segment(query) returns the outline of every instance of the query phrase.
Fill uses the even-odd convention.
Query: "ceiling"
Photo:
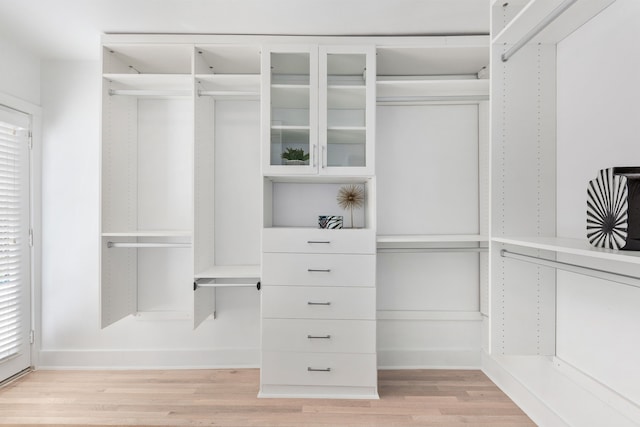
[[[0,37],[44,59],[97,59],[99,55],[100,34],[106,33],[241,34],[328,35],[425,35],[488,34],[490,0],[0,0]]]

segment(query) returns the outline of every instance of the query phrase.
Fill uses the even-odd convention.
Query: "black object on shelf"
[[[597,177],[589,182],[587,193],[587,237],[592,246],[604,248],[628,250],[640,250],[640,167],[615,167],[600,170]]]

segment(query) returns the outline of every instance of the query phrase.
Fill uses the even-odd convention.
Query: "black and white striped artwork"
[[[635,250],[640,249],[640,242],[638,233],[640,202],[638,195],[640,195],[640,168],[628,168],[611,168],[600,170],[597,177],[589,182],[587,193],[587,237],[592,246],[603,248],[616,249],[628,249]]]
[[[343,217],[341,216],[323,215],[318,217],[319,227],[325,229],[339,229],[343,228]]]

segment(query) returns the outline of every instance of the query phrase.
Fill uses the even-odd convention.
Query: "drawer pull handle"
[[[308,268],[308,272],[318,272],[327,273],[331,272],[331,269],[314,269]]]
[[[330,339],[331,337],[331,335],[317,336],[312,335],[308,335],[307,338],[310,339]]]
[[[310,240],[306,242],[309,244],[329,244],[332,242],[328,241],[318,241]]]
[[[307,371],[312,372],[331,372],[331,368],[315,368],[309,367],[308,366]]]
[[[318,302],[308,301],[307,305],[317,305],[330,306],[331,304],[331,302]]]

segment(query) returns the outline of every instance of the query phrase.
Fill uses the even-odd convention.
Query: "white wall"
[[[586,190],[588,181],[596,177],[598,170],[614,166],[640,166],[640,66],[638,42],[640,38],[640,3],[636,0],[619,0],[606,10],[558,45],[558,85],[557,176],[558,184],[557,201],[558,211],[557,224],[559,236],[585,239],[586,213]],[[640,289],[564,272],[558,272],[557,319],[557,356],[636,403],[640,404],[640,343],[637,338],[640,321]],[[618,265],[629,274],[640,275],[640,270]]]
[[[206,321],[194,332],[191,319],[150,320],[144,317],[129,317],[103,330],[99,327],[99,194],[100,76],[99,62],[45,61],[42,67],[42,103],[45,110],[43,168],[43,207],[42,350],[40,356],[40,367],[108,366],[113,367],[137,366],[143,368],[166,366],[257,366],[259,362],[259,294],[255,289],[245,288],[218,291],[218,319]]]
[[[43,204],[44,252],[42,290],[42,348],[39,367],[176,367],[259,366],[259,293],[250,288],[218,290],[218,319],[207,321],[193,332],[191,319],[154,320],[147,317],[128,317],[101,331],[99,323],[99,155],[101,87],[99,62],[45,61],[42,67],[42,103],[46,113],[44,125]],[[414,270],[399,273],[395,254],[380,256],[381,265],[391,266],[400,278],[391,273],[381,276],[379,308],[394,312],[419,312],[418,318],[409,320],[388,315],[378,326],[379,365],[386,367],[478,367],[480,362],[481,326],[479,319],[467,316],[479,311],[478,254],[437,254],[430,257],[432,263],[444,258],[451,269],[432,271],[427,279],[420,278],[424,270],[421,255],[412,265]],[[478,231],[478,201],[477,178],[469,178],[473,185],[462,199],[464,219],[450,220],[448,233],[473,233]],[[470,126],[471,155],[467,172],[477,177],[477,108],[471,107]],[[449,313],[462,312],[461,316],[441,316],[443,310]],[[440,208],[434,215],[442,215]],[[435,177],[435,186],[441,178]]]
[[[20,48],[10,41],[6,40],[0,38],[0,92],[29,102],[36,105],[40,105],[40,60],[35,56]]]

